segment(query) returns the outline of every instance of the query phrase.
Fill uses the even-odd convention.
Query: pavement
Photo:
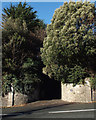
[[[15,106],[2,108],[2,114],[3,114],[2,116],[4,120],[10,118],[10,120],[12,120],[12,118],[20,118],[20,120],[21,120],[22,117],[23,119],[28,117],[31,118],[53,118],[51,117],[56,118],[54,117],[59,118],[57,117],[61,118],[66,117],[67,119],[67,117],[71,118],[75,116],[77,116],[77,118],[84,117],[88,117],[86,118],[92,117],[90,118],[94,117],[94,113],[93,111],[87,112],[89,113],[85,112],[79,112],[79,114],[77,110],[77,112],[73,114],[72,110],[73,111],[78,109],[79,110],[88,109],[86,110],[93,109],[94,107],[94,103],[90,104],[92,103],[74,103],[65,101],[58,99],[54,100],[48,100],[38,101],[26,104]],[[54,114],[54,111],[59,112],[57,111],[61,112],[60,111],[62,112],[63,110],[63,113],[60,113]],[[65,113],[67,109],[68,113]],[[53,113],[50,113],[50,111],[53,111]]]
[[[15,105],[10,107],[4,107],[2,108],[2,112],[3,116],[7,116],[4,114],[10,115],[11,114],[18,113],[22,111],[23,112],[25,112],[29,110],[36,110],[44,108],[48,108],[52,107],[65,105],[70,104],[74,104],[71,102],[69,102],[58,99],[54,100],[46,100],[38,101],[26,104],[19,105]]]

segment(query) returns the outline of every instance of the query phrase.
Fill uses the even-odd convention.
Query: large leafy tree
[[[45,66],[43,69],[43,72],[52,78],[52,77],[56,79],[56,80],[60,80],[64,83],[69,82],[71,82],[75,84],[82,83],[84,83],[84,78],[88,76],[94,78],[94,77],[96,73],[96,63],[95,65],[96,59],[96,37],[93,33],[94,21],[94,15],[95,13],[94,4],[93,4],[89,2],[74,2],[70,1],[68,4],[68,2],[64,2],[63,6],[59,7],[61,8],[56,9],[50,24],[47,27],[47,36],[44,40],[43,44],[43,48],[41,50],[41,55],[43,62]]]
[[[3,91],[4,93],[8,93],[11,89],[10,89],[12,85],[14,89],[14,90],[25,93],[26,94],[30,94],[36,87],[37,89],[38,84],[41,80],[41,76],[42,68],[43,65],[41,61],[40,54],[40,47],[42,46],[42,42],[45,35],[44,28],[45,30],[45,25],[42,20],[38,20],[36,17],[36,12],[31,12],[32,9],[29,5],[28,8],[26,3],[23,3],[25,4],[19,3],[18,6],[12,6],[11,4],[10,8],[4,9],[4,13],[3,16],[4,18],[2,32],[2,57],[3,57],[2,61],[3,65],[2,69],[3,75],[3,82],[2,80],[3,86]],[[39,34],[38,33],[40,30],[42,34],[40,35],[42,36],[41,38]]]

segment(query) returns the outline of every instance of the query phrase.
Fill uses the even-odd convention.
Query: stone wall
[[[73,84],[62,84],[61,87],[61,91],[62,91],[61,95],[61,99],[65,101],[74,102],[85,102],[85,103],[93,101],[92,100],[92,95],[93,97],[92,93],[93,95],[92,90],[88,79],[84,80],[87,82],[83,85],[82,84],[78,85],[77,85],[73,87]]]
[[[93,89],[93,101],[96,101],[96,90],[94,91]]]
[[[21,93],[15,92],[14,96],[12,92],[10,92],[6,95],[3,97],[2,98],[2,107],[8,107],[12,106],[12,102],[15,104],[13,105],[18,105],[25,104],[29,102],[31,102],[39,99],[39,91],[37,88],[33,93],[29,95],[29,96]],[[14,98],[14,103],[13,101]]]
[[[14,96],[14,105],[19,105],[24,104],[28,102],[28,96],[20,93],[15,93]],[[8,107],[12,106],[12,100],[13,102],[12,97],[12,92],[9,93],[3,97],[2,98],[2,107]]]

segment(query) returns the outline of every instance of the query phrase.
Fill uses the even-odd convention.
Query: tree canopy
[[[19,18],[21,22],[25,21],[27,26],[28,30],[30,30],[34,32],[35,29],[34,28],[38,26],[42,26],[45,27],[44,24],[45,26],[44,22],[41,21],[43,20],[38,19],[36,14],[37,12],[38,11],[33,11],[33,8],[31,6],[27,5],[26,1],[23,5],[21,2],[16,6],[15,6],[11,4],[10,8],[4,8],[3,10],[4,14],[1,16],[3,17],[3,21],[7,21],[9,17],[10,18],[15,19]]]
[[[64,2],[63,6],[59,7],[61,8],[56,9],[50,24],[47,27],[47,36],[44,40],[43,44],[43,48],[41,48],[41,54],[42,60],[45,66],[43,69],[43,72],[49,76],[49,77],[54,78],[57,80],[61,80],[64,83],[71,82],[75,84],[73,85],[80,83],[84,83],[84,78],[86,77],[90,77],[94,78],[94,77],[96,73],[96,63],[95,65],[96,59],[96,37],[93,33],[94,21],[95,8],[93,3],[87,2],[74,2],[70,1],[68,4],[68,2]]]
[[[22,92],[25,94],[29,94],[37,87],[39,82],[41,81],[42,69],[43,64],[40,57],[40,47],[42,46],[42,42],[44,38],[45,34],[45,26],[46,26],[42,20],[37,19],[36,15],[36,11],[34,12],[31,10],[34,8],[32,8],[25,3],[23,5],[21,2],[17,5],[19,6],[15,6],[11,5],[10,8],[4,9],[3,19],[2,38],[2,71],[3,77],[2,75],[3,80],[2,81],[3,89],[3,93],[7,93],[11,90],[11,86],[13,86],[14,90],[21,92]]]

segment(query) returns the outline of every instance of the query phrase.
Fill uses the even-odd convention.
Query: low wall
[[[13,98],[13,94],[14,93],[10,92],[6,95],[3,97],[2,98],[2,107],[8,107],[12,106],[12,102],[14,98],[14,105],[18,105],[25,104],[29,102],[31,102],[35,100],[38,100],[39,98],[39,91],[37,88],[33,93],[29,95],[29,96],[21,93],[15,92],[14,96]]]
[[[63,84],[62,82],[61,87],[61,91],[62,91],[61,95],[61,99],[65,101],[74,102],[85,102],[85,103],[93,101],[92,100],[92,93],[91,88],[89,82],[90,81],[86,81],[86,84],[85,85],[79,84],[81,85],[77,85],[73,87],[73,84]]]

